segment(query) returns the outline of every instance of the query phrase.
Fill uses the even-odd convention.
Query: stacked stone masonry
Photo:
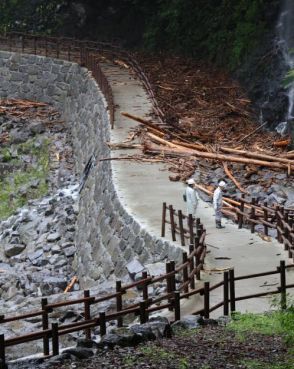
[[[167,258],[179,261],[181,257],[182,249],[163,239],[153,236],[140,226],[138,222],[126,212],[117,195],[112,179],[111,161],[98,161],[98,159],[111,156],[106,142],[110,141],[110,125],[106,102],[96,82],[86,68],[81,67],[77,64],[45,57],[0,51],[0,97],[28,99],[52,104],[61,112],[70,129],[75,158],[77,176],[81,178],[85,166],[91,156],[95,156],[95,165],[92,169],[80,196],[79,205],[79,212],[76,227],[76,243],[77,247],[76,264],[77,272],[82,288],[88,288],[95,285],[97,280],[102,281],[110,276],[123,277],[126,273],[125,265],[135,257],[143,263],[163,260]]]

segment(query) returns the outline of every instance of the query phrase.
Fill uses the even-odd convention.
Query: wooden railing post
[[[193,244],[194,240],[194,226],[193,222],[194,224],[194,219],[191,213],[190,215],[189,213],[188,218],[188,227],[190,240],[190,244]]]
[[[185,238],[183,222],[183,218],[182,211],[180,210],[178,210],[179,229],[180,232],[181,246],[185,246]]]
[[[224,302],[223,308],[223,312],[224,316],[228,316],[229,314],[229,272],[227,271],[225,271],[223,275],[223,296],[223,304]]]
[[[84,301],[84,318],[86,321],[91,319],[90,306],[90,301],[88,300],[89,301]],[[91,339],[91,330],[92,329],[88,328],[86,329],[85,330],[85,335],[86,339]],[[84,293],[84,298],[86,298],[90,297],[90,292],[89,290],[85,290]]]
[[[121,282],[122,281],[118,280],[116,282],[116,290],[117,294],[116,301],[116,308],[117,312],[120,312],[122,309],[122,295]],[[122,327],[123,325],[123,317],[118,317],[117,320],[117,325],[118,327]]]
[[[59,355],[59,342],[58,327],[58,323],[52,323],[52,355],[55,356]]]
[[[253,205],[257,204],[256,203],[256,199],[254,198],[252,198],[251,203],[252,207],[251,205],[250,216],[250,218],[251,220],[255,220],[255,209]],[[255,223],[253,222],[249,222],[251,223],[250,225],[251,233],[254,233],[255,231]]]
[[[264,209],[264,220],[267,221],[268,221],[268,210],[266,209]],[[266,225],[264,225],[264,232],[267,237],[268,235],[268,226]],[[268,203],[266,202],[264,202],[264,207],[267,207],[268,205]]]
[[[171,260],[170,263],[171,272],[174,272],[172,276],[171,277],[171,286],[172,290],[171,292],[175,291],[176,289],[176,284],[175,269],[175,261],[173,260]]]
[[[194,247],[197,251],[196,255],[195,256],[195,267],[198,268],[196,273],[196,280],[200,280],[201,278],[201,272],[199,267],[200,263],[200,261],[201,251],[199,254],[199,249],[202,249],[202,245],[200,245],[199,240],[200,240],[198,236],[194,238]]]
[[[100,312],[99,315],[100,331],[100,335],[101,337],[105,335],[106,333],[106,317],[105,312]]]
[[[36,36],[33,36],[33,40],[34,54],[35,56],[37,53],[37,41]]]
[[[24,36],[21,36],[21,47],[22,53],[24,53],[24,49],[25,47],[24,42],[25,44],[24,40]]]
[[[60,48],[59,39],[57,39],[56,42],[56,58],[59,59],[60,55]]]
[[[281,259],[279,268],[280,274],[280,284],[281,302],[281,309],[285,310],[287,306],[286,295],[286,274],[285,261]]]
[[[166,217],[166,213],[167,207],[165,202],[163,203],[162,212],[162,222],[161,233],[161,237],[165,237],[165,233]]]
[[[147,301],[148,299],[148,282],[145,282],[143,285],[143,299]],[[143,271],[145,272],[142,272],[142,279],[145,280],[148,276],[147,271]]]
[[[166,276],[166,284],[167,288],[166,286],[167,293],[170,293],[171,291],[171,283],[170,276]],[[170,270],[170,262],[166,262],[166,274],[169,274]]]
[[[181,315],[180,300],[180,292],[175,291],[174,294],[174,317],[175,321],[179,321],[181,319]]]
[[[277,239],[279,243],[282,243],[282,235],[280,230],[282,227],[281,220],[279,214],[280,208],[277,204],[275,211],[275,215],[277,220]]]
[[[174,292],[176,290],[176,286],[175,269],[175,261],[171,260],[169,263],[170,265],[170,272],[174,272],[173,273],[170,277],[170,292]],[[169,307],[169,310],[172,311],[173,309],[173,307]]]
[[[6,363],[5,346],[5,338],[4,334],[0,334],[0,361],[1,359],[0,365],[0,369],[6,369]]]
[[[289,213],[286,209],[284,212],[284,219],[283,219],[286,224],[287,225],[289,224]],[[289,231],[286,225],[285,227],[284,225],[284,234],[287,241],[289,241]],[[288,251],[289,247],[288,243],[286,241],[284,244],[284,250]]]
[[[294,261],[294,236],[291,235],[294,235],[294,224],[292,224],[292,232],[290,234],[290,241],[292,246],[293,247],[289,248],[288,253],[289,258],[293,258],[293,263]]]
[[[174,218],[174,210],[172,205],[169,205],[170,218],[170,222],[172,238],[173,241],[176,241],[175,223]]]
[[[229,271],[229,275],[230,293],[230,308],[231,312],[235,312],[236,308],[235,303],[235,280],[234,269],[230,269]]]
[[[209,282],[205,282],[204,285],[204,316],[207,320],[209,318],[210,314],[210,284]]]
[[[48,41],[46,35],[44,40],[45,42],[45,55],[47,58],[48,54]]]
[[[142,301],[139,303],[140,309],[140,324],[143,324],[147,322],[146,305],[146,301]]]
[[[188,280],[188,266],[185,266],[183,270],[183,283],[186,283]],[[188,260],[187,252],[183,252],[182,255],[183,264],[185,264]],[[189,285],[187,284],[184,288],[184,292],[187,293],[189,290]]]
[[[46,307],[48,303],[47,298],[42,298],[41,303],[41,307],[43,312],[42,315],[42,328],[43,330],[47,330],[49,327],[48,311]],[[49,339],[48,337],[44,337],[43,340],[43,352],[44,356],[48,356],[49,354],[50,349],[49,346]]]
[[[191,257],[192,252],[193,254],[194,248],[194,244],[190,244],[189,247],[189,254],[190,262],[189,269],[190,275],[194,269],[194,257]],[[195,288],[195,281],[194,274],[190,279],[190,288],[193,289]]]
[[[245,195],[243,194],[242,193],[240,200],[240,206],[239,208],[241,213],[242,211],[242,214],[237,214],[239,215],[238,218],[238,228],[241,229],[243,225],[244,215],[243,216],[244,210],[244,199]]]

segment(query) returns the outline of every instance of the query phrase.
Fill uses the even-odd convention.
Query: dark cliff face
[[[288,68],[284,60],[283,53],[278,41],[277,25],[278,19],[281,9],[281,1],[276,1],[271,3],[266,15],[268,23],[270,27],[267,33],[265,33],[258,46],[235,72],[236,77],[238,78],[246,89],[256,109],[258,115],[262,110],[263,121],[267,121],[270,128],[274,128],[279,123],[285,120],[285,114],[288,105],[288,101],[285,88],[283,86],[282,82],[287,72]]]

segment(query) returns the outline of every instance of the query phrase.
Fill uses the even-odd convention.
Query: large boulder
[[[22,244],[6,244],[4,247],[5,256],[9,258],[17,255],[21,253],[26,247],[26,245]]]
[[[118,328],[112,330],[111,333],[107,334],[103,336],[99,344],[100,347],[108,347],[112,348],[115,346],[127,347],[134,346],[140,343],[141,341],[141,336],[126,328]]]

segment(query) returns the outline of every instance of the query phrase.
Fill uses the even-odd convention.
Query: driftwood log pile
[[[192,169],[196,166],[190,163],[204,159],[210,161],[219,162],[223,164],[227,176],[234,182],[236,186],[241,192],[246,193],[242,186],[235,178],[228,165],[234,163],[244,164],[245,166],[266,167],[280,171],[286,171],[288,176],[293,175],[294,165],[294,161],[292,158],[292,154],[282,153],[279,155],[263,150],[256,152],[245,150],[220,146],[206,145],[200,142],[193,141],[193,137],[186,135],[182,135],[178,133],[174,133],[171,129],[159,127],[150,121],[123,111],[122,115],[143,124],[144,127],[141,131],[143,150],[145,154],[163,157],[167,159],[172,158],[183,158],[187,160],[187,167]]]

